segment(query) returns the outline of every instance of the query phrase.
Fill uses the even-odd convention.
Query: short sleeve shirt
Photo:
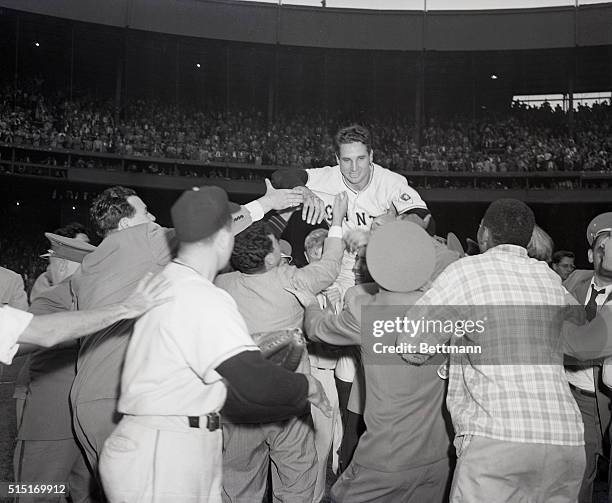
[[[135,415],[175,415],[200,416],[222,409],[226,396],[226,387],[215,368],[224,361],[246,350],[259,350],[248,332],[246,324],[231,296],[187,266],[172,261],[161,273],[170,281],[173,300],[150,311],[138,320],[128,347],[122,376],[119,412]]]
[[[33,316],[32,314],[12,308],[8,306],[2,306],[0,309],[0,362],[7,365],[11,364],[12,360],[18,349],[17,340],[32,320]]]

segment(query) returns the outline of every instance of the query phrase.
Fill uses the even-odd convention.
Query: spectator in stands
[[[575,259],[575,255],[572,251],[560,250],[555,252],[552,256],[552,262],[551,267],[561,278],[564,282],[569,276],[576,268],[574,264]]]

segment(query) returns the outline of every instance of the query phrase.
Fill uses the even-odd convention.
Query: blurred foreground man
[[[118,411],[124,415],[117,427],[106,441],[100,462],[100,470],[105,492],[110,502],[221,502],[222,452],[222,433],[219,413],[225,402],[224,414],[235,422],[264,422],[279,421],[307,413],[312,402],[328,409],[320,385],[312,377],[293,373],[264,360],[231,296],[212,283],[219,270],[227,266],[234,242],[231,215],[238,208],[228,202],[226,192],[217,187],[202,187],[184,193],[173,206],[171,212],[179,244],[177,257],[166,266],[160,275],[171,283],[167,293],[175,299],[140,320],[135,326],[125,358]]]

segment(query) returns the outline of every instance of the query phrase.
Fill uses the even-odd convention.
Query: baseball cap
[[[591,247],[595,239],[598,235],[604,232],[608,232],[612,231],[612,212],[607,212],[599,215],[592,219],[587,228],[586,236],[588,242]]]
[[[426,204],[416,190],[408,187],[408,189],[400,194],[393,202],[393,204],[396,210],[398,215],[402,214],[415,209],[428,209]]]
[[[45,233],[45,237],[50,241],[50,248],[47,253],[40,255],[43,258],[48,258],[52,257],[65,259],[75,262],[81,263],[84,257],[96,249],[96,247],[82,240],[63,236],[51,233]]]
[[[436,260],[436,255],[433,240],[425,230],[415,223],[406,221],[395,221],[387,224],[372,234],[366,249],[366,258],[369,273],[377,284],[388,291],[397,292],[411,292],[423,286],[431,277],[434,271]]]
[[[211,236],[227,224],[232,214],[240,209],[239,205],[229,202],[226,191],[216,186],[204,186],[193,188],[184,192],[173,205],[171,209],[171,216],[178,240],[182,242],[196,242]]]

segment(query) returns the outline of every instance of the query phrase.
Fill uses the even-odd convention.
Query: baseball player
[[[330,225],[334,196],[346,190],[348,197],[348,210],[346,219],[343,223],[343,232],[357,228],[369,230],[374,218],[394,209],[393,203],[401,201],[406,208],[418,208],[427,212],[427,206],[416,190],[409,186],[405,177],[373,163],[373,153],[370,132],[364,126],[353,125],[339,130],[334,139],[335,154],[338,165],[319,168],[302,170],[277,170],[272,177],[273,186],[284,188],[299,188],[304,194],[302,213],[303,218],[312,224],[321,222],[324,218]],[[347,253],[344,258],[341,273],[337,282],[344,292],[355,284],[353,268],[355,261],[355,256]]]

